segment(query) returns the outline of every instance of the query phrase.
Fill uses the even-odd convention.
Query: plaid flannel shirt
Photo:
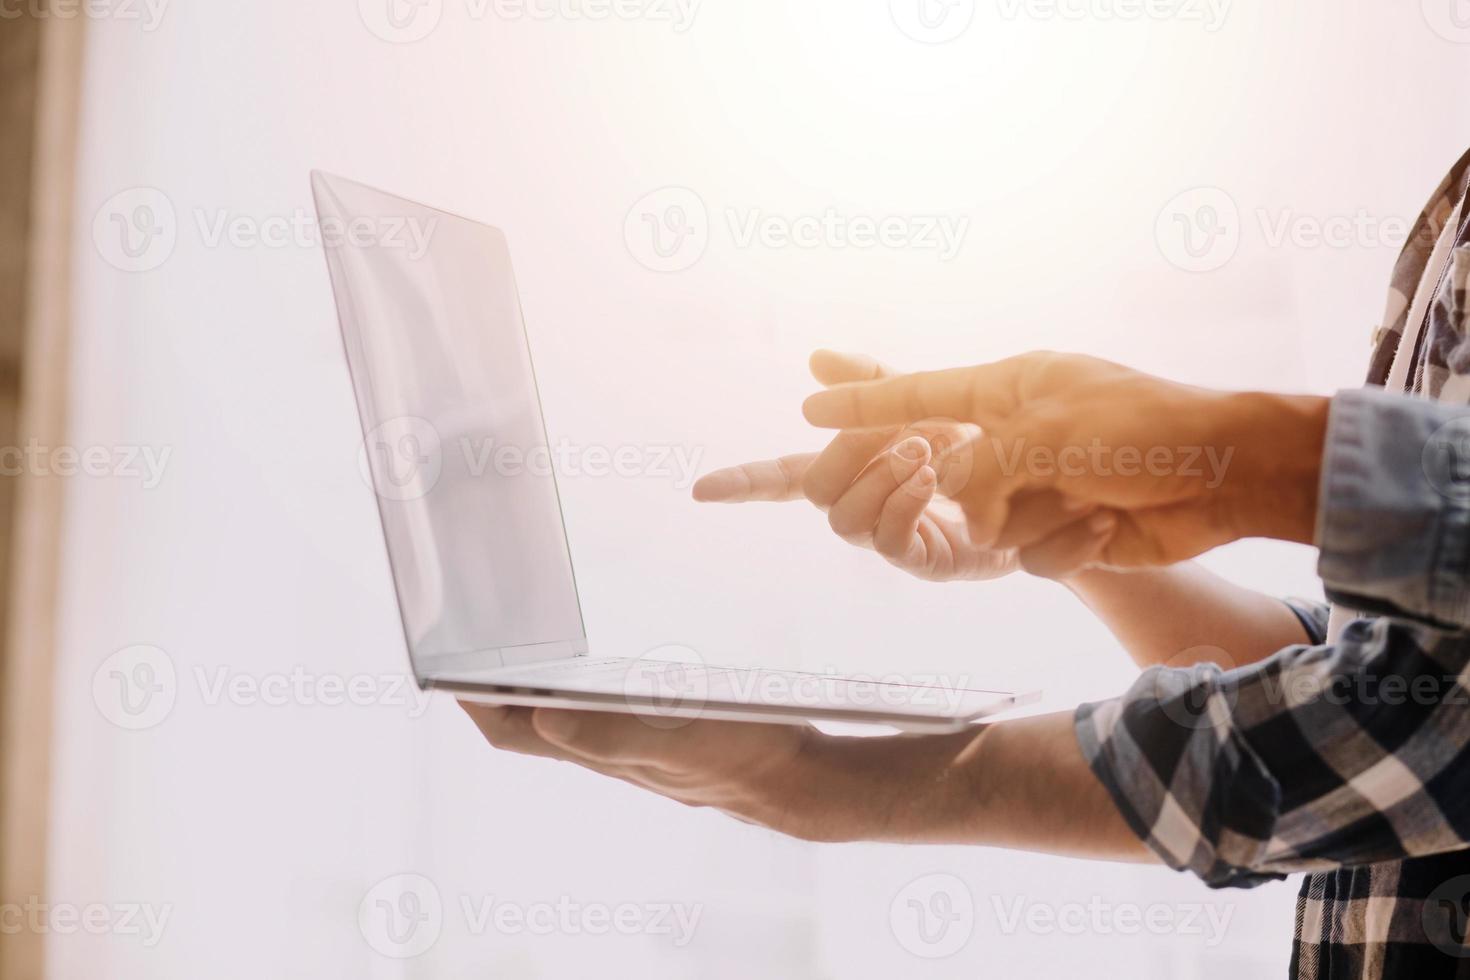
[[[1465,301],[1470,278],[1470,238],[1460,211],[1470,165],[1468,152],[1436,191],[1395,266],[1385,321],[1376,333],[1367,389],[1337,394],[1330,409],[1319,501],[1319,571],[1329,600],[1357,615],[1328,643],[1328,607],[1292,600],[1308,641],[1246,667],[1150,668],[1121,698],[1079,707],[1074,726],[1084,754],[1133,830],[1171,867],[1195,873],[1212,887],[1247,887],[1296,872],[1308,872],[1298,899],[1291,975],[1299,978],[1470,977],[1470,597],[1470,321]]]

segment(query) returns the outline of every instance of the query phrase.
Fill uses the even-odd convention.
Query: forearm
[[[1141,668],[1158,664],[1184,666],[1207,661],[1229,668],[1256,662],[1289,645],[1310,641],[1294,613],[1279,599],[1232,584],[1193,562],[1161,568],[1123,572],[1101,569],[1087,571],[1063,582],[1099,618]]]
[[[1241,392],[1216,397],[1213,401],[1211,441],[1219,454],[1229,453],[1231,461],[1219,487],[1212,491],[1218,499],[1210,514],[1215,522],[1229,529],[1229,538],[1264,537],[1306,544],[1314,543],[1321,475],[1331,400],[1324,397]]]
[[[1110,860],[1150,862],[1152,855],[1128,826],[1081,754],[1068,712],[992,724],[951,736],[871,738],[814,737],[783,806],[787,814],[806,814],[799,826],[782,828],[811,839],[974,844]]]

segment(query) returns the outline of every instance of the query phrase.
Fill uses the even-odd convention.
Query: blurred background
[[[1193,383],[1325,393],[1360,382],[1393,260],[1423,202],[1470,139],[1470,16],[1460,0],[1387,3],[1071,0],[330,0],[28,2],[0,12],[0,277],[5,650],[0,708],[0,972],[13,977],[998,977],[1084,975],[1196,980],[1285,972],[1296,882],[1219,892],[1172,872],[968,848],[805,845],[569,767],[493,752],[453,704],[405,685],[407,665],[309,192],[308,170],[320,167],[502,227],[510,240],[552,442],[572,447],[560,485],[593,653],[631,656],[678,644],[708,660],[1044,687],[1050,711],[1121,692],[1133,669],[1111,638],[1059,586],[1019,576],[993,583],[920,584],[840,542],[806,504],[701,509],[688,496],[695,471],[823,444],[798,414],[814,346],[867,351],[903,369],[979,362],[1038,347],[1090,352]],[[1247,541],[1205,558],[1225,576],[1277,594],[1320,596],[1310,549]],[[623,448],[638,464],[617,474],[587,462]]]

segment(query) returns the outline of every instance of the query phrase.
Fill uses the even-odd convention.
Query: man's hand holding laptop
[[[1142,666],[1189,646],[1190,629],[1208,628],[1239,665],[1301,639],[1291,614],[1272,600],[1208,579],[1208,573],[1177,563],[1238,538],[1257,536],[1312,542],[1328,402],[1325,398],[1220,392],[1172,383],[1094,358],[1037,352],[982,366],[896,375],[866,357],[817,352],[812,373],[827,387],[806,400],[807,421],[838,432],[826,449],[712,472],[694,486],[697,500],[735,502],[807,499],[825,511],[834,532],[919,577],[937,580],[994,578],[1020,568],[1066,582],[1112,627]],[[807,839],[966,842],[1133,860],[1150,857],[1090,771],[1075,740],[1070,712],[1002,722],[947,735],[840,739],[809,728],[701,720],[673,729],[650,726],[635,715],[465,705],[495,746],[574,762],[692,805],[715,806],[735,816]]]

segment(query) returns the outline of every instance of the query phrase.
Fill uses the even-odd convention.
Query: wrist
[[[764,824],[800,839],[824,842],[935,842],[959,839],[948,815],[954,808],[950,802],[962,786],[957,776],[958,759],[986,729],[972,728],[949,735],[870,737],[829,736],[810,729],[802,747],[766,800]]]
[[[1231,461],[1218,489],[1218,511],[1230,538],[1267,537],[1309,544],[1313,541],[1318,501],[1320,475],[1330,399],[1318,396],[1298,396],[1245,392],[1222,395],[1213,439],[1216,450]]]
[[[1137,573],[1130,571],[1125,572],[1094,565],[1085,567],[1072,574],[1053,579],[1084,602],[1095,592],[1121,580],[1126,581],[1128,577]]]

